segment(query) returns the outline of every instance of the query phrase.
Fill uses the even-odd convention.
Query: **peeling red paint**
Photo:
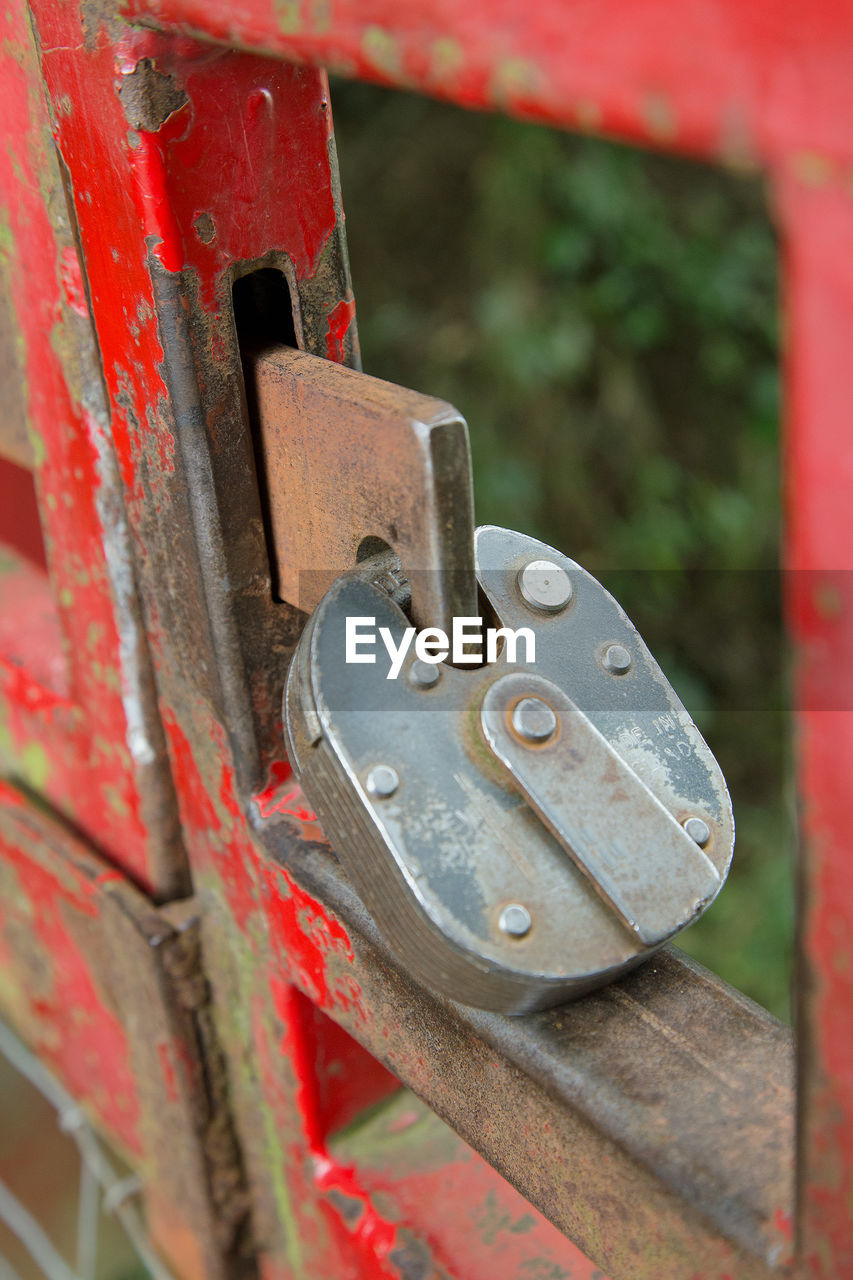
[[[120,884],[125,882],[126,878],[122,873],[117,870],[109,870],[101,873],[94,878],[93,883],[99,887],[110,884]]]
[[[329,1096],[321,1097],[320,1088],[325,1062],[322,1051],[322,1036],[326,1031],[341,1034],[328,1020],[318,1024],[314,1007],[303,994],[287,982],[274,978],[271,984],[274,1006],[283,1028],[280,1050],[293,1066],[296,1085],[294,1097],[300,1116],[303,1138],[312,1158],[310,1164],[315,1190],[325,1197],[320,1203],[342,1255],[358,1266],[358,1275],[366,1280],[398,1280],[399,1272],[389,1261],[392,1253],[402,1244],[398,1226],[385,1218],[373,1205],[368,1194],[361,1188],[355,1171],[330,1155],[327,1146],[330,1123]],[[346,1072],[356,1072],[361,1084],[363,1106],[386,1095],[397,1083],[353,1042],[349,1041],[346,1051]],[[333,1199],[327,1199],[329,1192],[339,1192],[350,1202],[361,1202],[361,1211],[354,1222],[349,1212],[344,1218]],[[304,1163],[297,1157],[294,1166]]]
[[[136,199],[156,257],[168,271],[195,270],[201,283],[204,305],[215,312],[222,303],[216,285],[231,263],[255,259],[276,248],[285,246],[300,278],[312,276],[336,218],[328,177],[328,125],[304,114],[314,95],[304,92],[320,73],[276,64],[265,59],[213,50],[184,41],[180,49],[148,32],[132,36],[120,46],[120,62],[125,74],[143,57],[154,57],[161,73],[175,71],[190,100],[156,132],[139,132],[137,145],[126,147],[126,160],[136,179]],[[273,163],[287,165],[293,186],[300,185],[307,194],[301,202],[261,200]],[[228,117],[242,119],[243,145],[235,148],[229,133],[220,131],[213,122]],[[195,232],[195,222],[203,212],[211,219],[217,234],[205,244]]]
[[[0,659],[0,683],[5,694],[13,708],[26,713],[52,713],[58,709],[72,710],[72,704],[65,698],[35,681],[27,670]]]
[[[276,1012],[284,1028],[280,1047],[283,1055],[292,1061],[296,1083],[296,1101],[301,1113],[305,1140],[311,1152],[323,1150],[325,1134],[317,1092],[317,1066],[313,1052],[314,1046],[310,1038],[306,1035],[304,1021],[299,1003],[301,994],[291,983],[274,974],[270,981],[270,989]]]
[[[319,1157],[315,1159],[316,1178],[319,1189],[327,1194],[332,1190],[341,1193],[350,1201],[360,1202],[363,1209],[353,1223],[346,1221],[331,1203],[326,1210],[334,1219],[358,1268],[358,1274],[366,1280],[398,1280],[400,1270],[391,1263],[391,1255],[401,1244],[398,1226],[388,1220],[376,1209],[369,1196],[360,1186],[355,1171],[327,1158]]]
[[[398,1080],[296,987],[275,974],[269,983],[275,1007],[284,1029],[281,1048],[294,1065],[297,1101],[303,1120],[307,1144],[312,1153],[326,1156],[328,1136],[357,1119],[360,1115],[400,1087]]]
[[[318,1178],[325,1190],[337,1190],[364,1205],[364,1241],[375,1240],[381,1261],[406,1243],[400,1232],[401,1224],[425,1246],[428,1256],[449,1275],[465,1275],[468,1280],[494,1280],[494,1276],[538,1276],[564,1280],[606,1280],[605,1274],[570,1243],[462,1141],[447,1133],[431,1151],[411,1135],[407,1143],[395,1143],[395,1153],[382,1162],[374,1154],[351,1165],[334,1159],[318,1168]],[[358,1131],[343,1140],[344,1153],[359,1150]],[[385,1214],[377,1221],[367,1216],[375,1200],[381,1203]],[[416,1103],[414,1131],[423,1127],[423,1109]],[[380,1148],[378,1135],[373,1142],[374,1152]],[[690,1280],[708,1280],[704,1273]]]
[[[39,483],[56,606],[33,630],[38,648],[23,654],[13,628],[0,629],[0,668],[13,752],[48,772],[37,791],[139,882],[153,888],[150,847],[127,745],[116,612],[97,501],[107,484],[98,449],[115,447],[141,563],[148,554],[142,514],[152,508],[167,525],[176,452],[150,271],[187,272],[188,289],[197,282],[205,319],[220,317],[232,264],[286,253],[301,284],[313,276],[336,225],[323,73],[169,34],[128,27],[117,45],[104,24],[83,43],[77,6],[40,0],[33,3],[59,151],[67,168],[85,264],[52,232],[39,186],[47,165],[41,95],[24,5],[13,0],[0,82],[8,144],[0,168],[15,256],[9,291],[22,322],[30,413],[39,443]],[[465,7],[373,0],[302,6],[247,0],[239,9],[218,0],[127,0],[125,14],[198,29],[228,45],[258,46],[289,59],[328,60],[352,72],[562,124],[583,123],[717,157],[745,147],[773,160],[783,205],[794,302],[789,460],[800,487],[791,497],[791,559],[801,569],[846,568],[852,470],[848,427],[851,201],[843,186],[852,158],[851,18],[843,5],[818,4],[781,29],[765,3],[687,0],[675,26],[664,0],[641,0],[629,16],[612,0],[593,6],[511,0]],[[310,1258],[306,1274],[386,1276],[402,1233],[373,1203],[374,1192],[394,1193],[437,1256],[467,1257],[482,1225],[465,1219],[474,1202],[474,1160],[463,1157],[407,1184],[336,1162],[324,1144],[354,1098],[330,1100],[318,1063],[334,1050],[362,1102],[374,1077],[355,1050],[337,1046],[293,981],[323,1008],[373,1016],[347,966],[353,955],[347,931],[281,869],[263,860],[248,831],[224,728],[202,698],[189,714],[174,709],[162,694],[170,755],[191,860],[199,881],[244,932],[251,1022],[251,1044],[233,1047],[235,1075],[257,1057],[261,1099],[274,1115],[283,1170]],[[850,1027],[851,969],[844,966],[853,891],[845,830],[853,733],[846,706],[803,715],[803,773],[812,864],[804,946],[816,995],[808,1041],[815,1066],[810,1102],[811,1144],[806,1213],[807,1267],[816,1279],[850,1271],[850,1152],[853,1147],[853,1046]],[[52,985],[25,993],[43,1054],[131,1145],[140,1143],[125,1031],[101,998],[68,925],[69,913],[97,920],[96,891],[121,880],[118,871],[54,882],[25,849],[2,855],[41,906],[34,927],[56,970]],[[131,129],[115,89],[146,56],[181,83],[189,98],[155,133]],[[826,618],[817,609],[798,632],[822,696],[837,697],[847,665],[849,618]],[[110,430],[87,410],[60,353],[80,340],[90,294],[110,402]],[[255,801],[263,819],[286,813],[308,828],[314,819],[279,761]],[[495,1273],[523,1274],[532,1260],[517,1220],[504,1208],[489,1228],[504,1245]],[[826,188],[805,191],[778,162],[796,147],[831,153]],[[552,1240],[555,1275],[590,1278],[598,1273],[538,1220],[535,1239]],[[327,355],[341,360],[355,310],[350,296],[335,300],[328,313]],[[149,599],[153,647],[168,691],[168,637]],[[158,1047],[170,1099],[192,1065]],[[353,1225],[328,1196],[334,1191],[363,1205]],[[288,174],[287,198],[269,199],[271,172]],[[430,1223],[424,1205],[447,1203],[447,1220]],[[202,213],[216,230],[203,240],[195,231]],[[501,1184],[482,1166],[484,1197]],[[776,1230],[790,1240],[791,1221],[780,1212]],[[673,40],[631,38],[666,29]]]
[[[344,341],[355,316],[355,299],[341,299],[329,313],[326,350],[327,358],[334,361],[341,362],[344,358]]]
[[[804,1273],[814,1280],[832,1280],[853,1272],[850,1208],[853,1197],[853,969],[847,958],[853,911],[853,867],[849,854],[850,762],[853,758],[853,673],[849,659],[853,642],[853,522],[849,497],[853,483],[853,457],[849,428],[849,334],[853,309],[853,268],[847,248],[853,238],[853,206],[846,183],[836,177],[819,184],[805,182],[793,162],[777,175],[777,194],[785,237],[788,341],[786,345],[787,383],[788,540],[786,585],[789,623],[797,649],[796,696],[803,852],[801,871],[801,973],[807,996],[799,1005],[801,1140],[798,1156],[803,1200],[798,1231],[804,1254]]]
[[[88,320],[89,314],[88,305],[77,252],[73,246],[66,246],[62,251],[60,259],[60,273],[65,299],[68,304],[75,313]]]
[[[159,133],[139,131],[138,145],[129,149],[129,166],[135,177],[145,238],[155,256],[167,271],[180,272],[184,265],[183,241],[180,226],[171,203],[166,155],[170,143],[187,130],[191,109],[187,106],[170,119]]]
[[[231,818],[238,819],[242,818],[242,812],[236,792],[236,786],[233,769],[227,761],[223,752],[221,772],[221,781],[219,791],[219,798],[224,808]]]
[[[167,1096],[171,1102],[176,1102],[179,1096],[175,1066],[171,1054],[169,1044],[162,1042],[157,1045],[157,1051],[166,1088]]]
[[[274,945],[280,947],[282,956],[290,970],[297,975],[299,984],[322,1008],[328,1008],[341,998],[341,991],[330,987],[327,975],[327,960],[330,953],[352,960],[352,947],[345,929],[299,886],[283,868],[268,864],[263,867],[263,873],[270,892],[267,897],[267,911],[273,934]]]
[[[448,98],[466,107],[499,108],[563,127],[590,128],[629,140],[668,146],[713,158],[764,159],[800,153],[835,156],[850,165],[853,149],[845,121],[853,116],[853,82],[849,74],[853,16],[843,0],[826,0],[796,11],[796,22],[770,0],[681,0],[675,27],[667,0],[634,0],[628,20],[621,0],[602,0],[594,5],[567,5],[561,0],[477,0],[463,6],[432,0],[335,0],[334,6],[299,4],[283,7],[268,0],[245,0],[237,9],[225,0],[124,0],[127,17],[152,17],[177,28],[202,31],[223,44],[265,49],[270,55],[330,67],[347,75]]]
[[[18,315],[30,420],[36,436],[37,485],[52,580],[39,588],[34,578],[24,593],[19,579],[21,613],[7,614],[0,626],[0,672],[13,751],[38,765],[30,777],[48,801],[100,845],[113,848],[115,860],[144,884],[151,884],[148,837],[125,744],[127,727],[121,689],[119,641],[97,499],[102,483],[93,422],[77,386],[77,353],[86,342],[88,305],[76,247],[55,234],[45,202],[48,185],[58,183],[58,174],[50,174],[51,153],[44,148],[49,125],[38,83],[39,74],[25,5],[16,2],[6,7],[0,88],[3,125],[9,145],[0,150],[0,181],[10,242],[7,277],[10,299]],[[53,607],[48,609],[44,590],[53,591]]]
[[[22,795],[0,778],[0,807],[5,808],[13,808],[22,809],[25,807]]]
[[[170,744],[172,763],[182,807],[182,815],[186,824],[197,832],[212,834],[219,831],[221,822],[207,791],[194,757],[191,745],[185,733],[171,712],[165,709],[163,716],[163,724]]]
[[[234,919],[240,929],[246,930],[258,911],[257,856],[237,823],[242,814],[234,792],[233,773],[224,758],[225,752],[217,760],[219,771],[218,799],[222,809],[216,806],[200,772],[188,738],[171,711],[164,709],[163,722],[168,740],[186,835],[189,841],[199,841],[203,849],[203,864],[215,869]],[[216,726],[213,736],[222,737],[221,727]]]
[[[76,1096],[89,1099],[104,1124],[131,1151],[141,1154],[143,1147],[139,1130],[140,1108],[131,1065],[127,1033],[93,981],[86,952],[82,951],[71,928],[74,919],[99,920],[98,886],[68,862],[57,877],[48,866],[34,860],[33,838],[20,833],[4,818],[4,809],[21,807],[3,786],[0,792],[0,857],[7,868],[14,869],[22,889],[20,895],[6,896],[0,907],[0,933],[23,925],[33,928],[44,956],[51,962],[37,988],[27,987],[20,994],[29,1010],[30,1025],[38,1053]]]
[[[284,1014],[283,1037],[276,1043],[272,1041],[270,1012],[264,998],[256,996],[252,1003],[251,1024],[265,1106],[270,1112],[276,1131],[282,1135],[281,1158],[283,1163],[274,1180],[283,1185],[289,1203],[298,1213],[300,1240],[292,1243],[289,1265],[284,1267],[283,1274],[292,1275],[294,1271],[332,1277],[345,1274],[349,1264],[347,1254],[327,1231],[322,1231],[322,1221],[315,1207],[316,1192],[313,1183],[313,1162],[306,1152],[306,1123],[310,1123],[294,1094],[290,1062],[290,1040],[288,1035],[287,998],[280,989],[281,1003],[279,1015]],[[301,1259],[300,1265],[293,1267],[294,1258]],[[310,1272],[305,1266],[310,1257]]]
[[[276,760],[271,763],[265,788],[253,797],[262,817],[266,818],[277,811],[277,798],[282,786],[292,778],[292,768],[287,760]]]
[[[303,825],[303,838],[313,838],[306,829],[317,824],[317,817],[315,812],[307,806],[301,788],[294,778],[290,764],[285,760],[277,760],[271,764],[266,787],[254,796],[253,800],[262,818],[268,819],[277,814],[287,814],[297,819]],[[323,838],[318,825],[315,838]]]

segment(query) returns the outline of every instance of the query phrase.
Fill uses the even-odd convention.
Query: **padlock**
[[[576,997],[627,972],[698,917],[717,895],[730,865],[735,834],[730,799],[718,764],[649,650],[617,601],[581,566],[532,537],[487,525],[475,533],[475,570],[484,624],[491,623],[492,654],[462,650],[436,662],[437,644],[415,651],[402,583],[379,559],[340,577],[317,605],[302,634],[287,679],[284,718],[289,758],[338,855],[400,964],[437,992],[464,1004],[516,1015]]]

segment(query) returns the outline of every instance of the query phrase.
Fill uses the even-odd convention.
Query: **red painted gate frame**
[[[229,1274],[253,1256],[264,1273],[328,1275],[593,1275],[592,1266],[462,1144],[398,1161],[330,1155],[329,1134],[388,1088],[386,1077],[315,1008],[347,1027],[544,1208],[549,1180],[563,1188],[549,1214],[617,1277],[763,1275],[787,1265],[784,1161],[752,1228],[742,1224],[748,1178],[721,1231],[704,1228],[713,1199],[675,1213],[655,1180],[632,1182],[649,1138],[620,1102],[595,1142],[593,1105],[551,1142],[545,1097],[558,1087],[542,1067],[544,1022],[522,1032],[524,1054],[495,1023],[428,1005],[419,1013],[344,889],[279,759],[275,707],[296,624],[271,603],[245,421],[229,300],[233,275],[266,263],[289,275],[302,346],[333,359],[358,359],[323,67],[545,122],[764,168],[771,185],[784,251],[788,612],[798,657],[798,755],[803,814],[799,994],[798,1270],[815,1277],[853,1276],[853,956],[853,877],[846,851],[853,738],[849,592],[853,442],[847,422],[853,329],[853,13],[843,0],[818,0],[810,8],[766,0],[587,2],[320,0],[131,0],[123,6],[42,0],[10,2],[3,19],[0,265],[17,322],[14,357],[24,390],[51,582],[25,561],[4,561],[0,582],[1,745],[14,785],[2,787],[0,1004],[146,1176],[152,1233],[184,1274]],[[664,964],[636,986],[657,1041],[689,1036],[682,1006],[659,1007],[661,984],[689,981]],[[594,1037],[588,1021],[614,994],[567,1015],[567,1061]],[[467,1121],[475,1095],[510,1098],[495,1135],[486,1116]],[[692,1007],[706,999],[714,1023],[727,996],[697,977]],[[582,1149],[595,1153],[576,1187],[562,1166]],[[776,1031],[749,1015],[751,1043],[781,1044]],[[413,1111],[397,1118],[401,1130],[430,1122]],[[744,1084],[718,1069],[727,1097]]]

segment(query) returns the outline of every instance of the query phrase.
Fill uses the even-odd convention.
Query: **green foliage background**
[[[603,578],[633,617],[722,763],[733,795],[739,839],[730,883],[707,916],[683,936],[680,945],[782,1017],[788,1017],[794,827],[790,797],[789,734],[777,567],[779,536],[777,246],[757,178],[365,86],[340,82],[333,86],[333,104],[365,370],[450,400],[465,414],[471,430],[478,520],[519,528],[558,546]]]

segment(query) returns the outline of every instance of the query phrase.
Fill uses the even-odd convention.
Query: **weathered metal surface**
[[[174,924],[112,867],[98,859],[56,821],[36,812],[23,795],[0,783],[0,999],[5,1014],[74,1095],[84,1101],[92,1116],[145,1180],[148,1226],[155,1241],[183,1276],[218,1278],[233,1273],[235,1258],[251,1259],[246,1234],[249,1206],[226,1104],[222,1058],[210,1023],[208,987],[200,966],[196,923],[191,906],[173,912]]]
[[[567,1258],[564,1237],[509,1185],[496,1179],[492,1169],[423,1103],[407,1090],[399,1090],[396,1096],[355,1127],[334,1137],[329,1150],[347,1178],[331,1177],[326,1195],[341,1205],[341,1214],[354,1237],[375,1229],[373,1204],[381,1204],[385,1220],[394,1225],[387,1252],[406,1278],[424,1275],[424,1244],[453,1277],[465,1276],[467,1280],[494,1280],[495,1275],[529,1276],[544,1280],[606,1280],[601,1270],[578,1253],[574,1259]],[[527,1238],[535,1235],[537,1253],[531,1253]]]
[[[73,111],[56,113],[56,132],[78,220],[131,523],[142,547],[140,572],[150,632],[184,636],[183,661],[191,667],[212,632],[215,658],[205,674],[204,689],[239,742],[235,754],[243,780],[258,788],[280,749],[273,710],[299,622],[294,610],[274,602],[231,304],[232,280],[257,268],[279,269],[291,288],[295,328],[306,348],[355,362],[357,344],[332,171],[333,153],[326,86],[322,74],[135,32],[90,48],[78,44],[73,11],[36,5],[47,85],[54,101],[73,101]],[[203,581],[192,559],[175,556],[169,537],[158,545],[158,530],[191,527],[207,559]],[[111,173],[115,196],[108,209],[92,198],[92,174]],[[171,97],[156,97],[150,70],[126,93],[128,77],[142,76],[142,64],[169,80]],[[165,104],[184,102],[163,120],[139,104],[147,96]],[[148,585],[156,580],[165,588],[156,599]],[[270,198],[287,189],[294,199]],[[231,138],[245,138],[235,152]]]
[[[332,857],[318,849],[274,876],[277,902],[262,894],[258,905],[268,917],[276,953],[307,992],[429,1104],[614,1278],[768,1275],[789,1256],[792,1191],[793,1093],[791,1044],[788,1029],[685,959],[667,951],[610,988],[564,1008],[519,1019],[467,1010],[424,994],[385,958],[385,947]],[[315,898],[333,906],[331,918],[306,905]],[[243,930],[257,937],[258,917],[252,910]]]
[[[0,253],[9,302],[16,312],[15,363],[24,378],[22,387],[51,579],[43,577],[39,593],[30,574],[27,603],[42,602],[26,614],[27,627],[10,627],[0,651],[0,754],[11,771],[155,894],[166,897],[186,891],[188,880],[161,726],[157,713],[146,637],[141,622],[122,495],[109,436],[109,423],[73,221],[67,205],[62,173],[52,146],[27,6],[12,2],[5,8],[0,97],[5,145],[0,151]],[[39,556],[12,526],[12,542],[38,561]],[[1,523],[4,527],[11,510],[6,504]]]
[[[121,11],[129,18],[201,35],[224,44],[261,49],[272,55],[322,64],[346,74],[421,91],[466,105],[501,110],[566,127],[603,132],[740,165],[787,157],[807,167],[815,156],[853,160],[853,144],[843,122],[853,113],[849,61],[853,47],[853,17],[845,3],[829,0],[803,8],[770,0],[686,0],[679,7],[676,27],[666,0],[637,0],[628,16],[618,0],[588,6],[556,0],[478,0],[461,8],[436,0],[335,0],[330,5],[270,0],[243,0],[238,7],[224,0],[123,0]]]
[[[355,1264],[342,1209],[317,1206],[304,1166],[306,1127],[322,1133],[324,1112],[305,1099],[316,1083],[303,1011],[283,973],[443,1107],[467,1098],[455,1122],[536,1199],[554,1179],[573,1234],[636,1280],[638,1255],[656,1278],[750,1274],[708,1228],[707,1207],[747,1249],[772,1257],[788,1229],[787,1156],[767,1095],[786,1108],[791,1095],[772,1067],[785,1036],[714,985],[696,987],[670,959],[570,1011],[561,1025],[525,1021],[525,1054],[500,1056],[495,1020],[473,1021],[423,998],[360,935],[369,929],[323,846],[292,843],[312,823],[276,751],[278,693],[297,624],[274,622],[242,406],[236,407],[227,275],[264,262],[282,267],[299,296],[302,342],[319,355],[356,358],[322,75],[122,28],[104,7],[33,4],[60,153],[67,170],[86,271],[81,273],[50,152],[25,13],[7,5],[1,93],[8,144],[0,157],[5,213],[0,245],[21,330],[42,507],[58,602],[42,636],[65,635],[74,699],[4,652],[5,748],[22,777],[152,889],[159,881],[140,808],[125,734],[141,656],[126,542],[108,543],[104,513],[117,495],[103,408],[92,409],[97,379],[75,373],[88,293],[93,307],[119,460],[189,857],[206,907],[202,927],[220,1037],[235,1049],[227,1065],[265,1271],[386,1274],[381,1233],[362,1242]],[[845,606],[851,459],[847,426],[853,284],[850,279],[851,13],[827,1],[789,14],[760,1],[690,0],[677,13],[653,0],[631,6],[502,3],[451,10],[430,0],[304,6],[132,0],[137,20],[196,29],[203,38],[331,63],[347,71],[571,126],[592,127],[728,160],[769,162],[776,177],[788,261],[789,479],[792,566],[834,590],[794,594],[794,620],[820,700],[803,717],[802,776],[807,802],[804,1029],[801,1146],[804,1273],[833,1279],[851,1270],[850,1194],[853,1145],[850,1022],[853,974],[844,949],[853,911],[847,844],[849,767],[853,746],[845,683],[851,643]],[[286,829],[296,869],[290,876],[252,846],[250,824]],[[557,1085],[584,1105],[546,1133]],[[505,1093],[514,1142],[483,1104]],[[106,1072],[126,1070],[116,1047],[105,1049]],[[733,1032],[719,1059],[710,1053],[722,1025]],[[521,1087],[525,1070],[548,1062],[540,1082]],[[568,1244],[558,1265],[569,1274],[578,1257]],[[591,1139],[608,1117],[609,1147]],[[698,1075],[710,1083],[702,1103],[693,1092]],[[336,916],[321,899],[348,903]],[[368,1065],[357,1077],[368,1098]],[[710,1133],[714,1106],[725,1122]]]
[[[302,311],[295,326],[309,347],[354,359],[352,303],[338,286],[346,277],[337,227],[323,78],[233,55],[223,63],[202,52],[163,50],[162,75],[185,69],[186,118],[179,108],[154,136],[128,134],[127,106],[134,124],[155,124],[164,86],[144,70],[145,90],[116,98],[120,77],[153,55],[150,37],[134,36],[123,51],[78,43],[72,15],[44,7],[39,25],[52,100],[65,104],[56,126],[78,213],[131,520],[141,549],[140,568],[185,830],[198,860],[194,873],[208,904],[207,960],[218,991],[223,989],[232,957],[213,946],[223,890],[205,869],[217,865],[239,897],[251,851],[231,769],[261,793],[268,793],[264,755],[276,742],[275,715],[257,680],[281,687],[294,614],[273,603],[253,481],[250,444],[239,392],[239,361],[230,310],[231,273],[258,262],[290,264]],[[217,1009],[221,1028],[237,1033],[227,1065],[247,1167],[259,1258],[267,1273],[338,1275],[351,1271],[349,1236],[339,1240],[335,1214],[316,1200],[312,1163],[307,1161],[300,1100],[315,1075],[299,1048],[295,993],[276,977],[277,966],[266,969],[262,987],[247,1004],[227,1000]],[[247,141],[248,172],[227,175],[209,146],[224,115]],[[92,200],[91,174],[112,173],[110,212]],[[380,1252],[368,1239],[360,1261],[363,1274],[386,1275]],[[379,1067],[361,1072],[353,1100],[374,1097]],[[267,202],[268,190],[300,191],[303,202]],[[216,791],[208,794],[198,766],[218,772]],[[260,153],[280,170],[263,169],[263,185],[252,166]],[[221,158],[231,161],[231,132],[221,140]],[[259,747],[253,732],[259,722],[266,736]],[[186,245],[192,265],[181,275]],[[283,776],[274,759],[269,776]]]
[[[269,505],[278,595],[306,612],[311,612],[337,576],[355,566],[364,543],[381,541],[394,549],[411,584],[413,618],[422,626],[451,627],[453,617],[476,614],[473,501],[467,425],[453,406],[295,350],[262,348],[249,360]]]
[[[786,237],[788,277],[785,297],[790,335],[786,344],[789,506],[787,595],[797,659],[795,694],[798,711],[799,786],[804,845],[799,872],[800,901],[797,1018],[801,1112],[798,1160],[803,1272],[821,1280],[853,1274],[853,1074],[853,965],[850,951],[853,917],[853,872],[849,850],[853,708],[851,657],[853,650],[853,529],[849,496],[853,482],[853,446],[848,411],[850,370],[847,341],[853,325],[853,268],[848,251],[853,239],[853,215],[846,178],[830,167],[820,181],[809,180],[792,161],[780,187],[780,213]]]

